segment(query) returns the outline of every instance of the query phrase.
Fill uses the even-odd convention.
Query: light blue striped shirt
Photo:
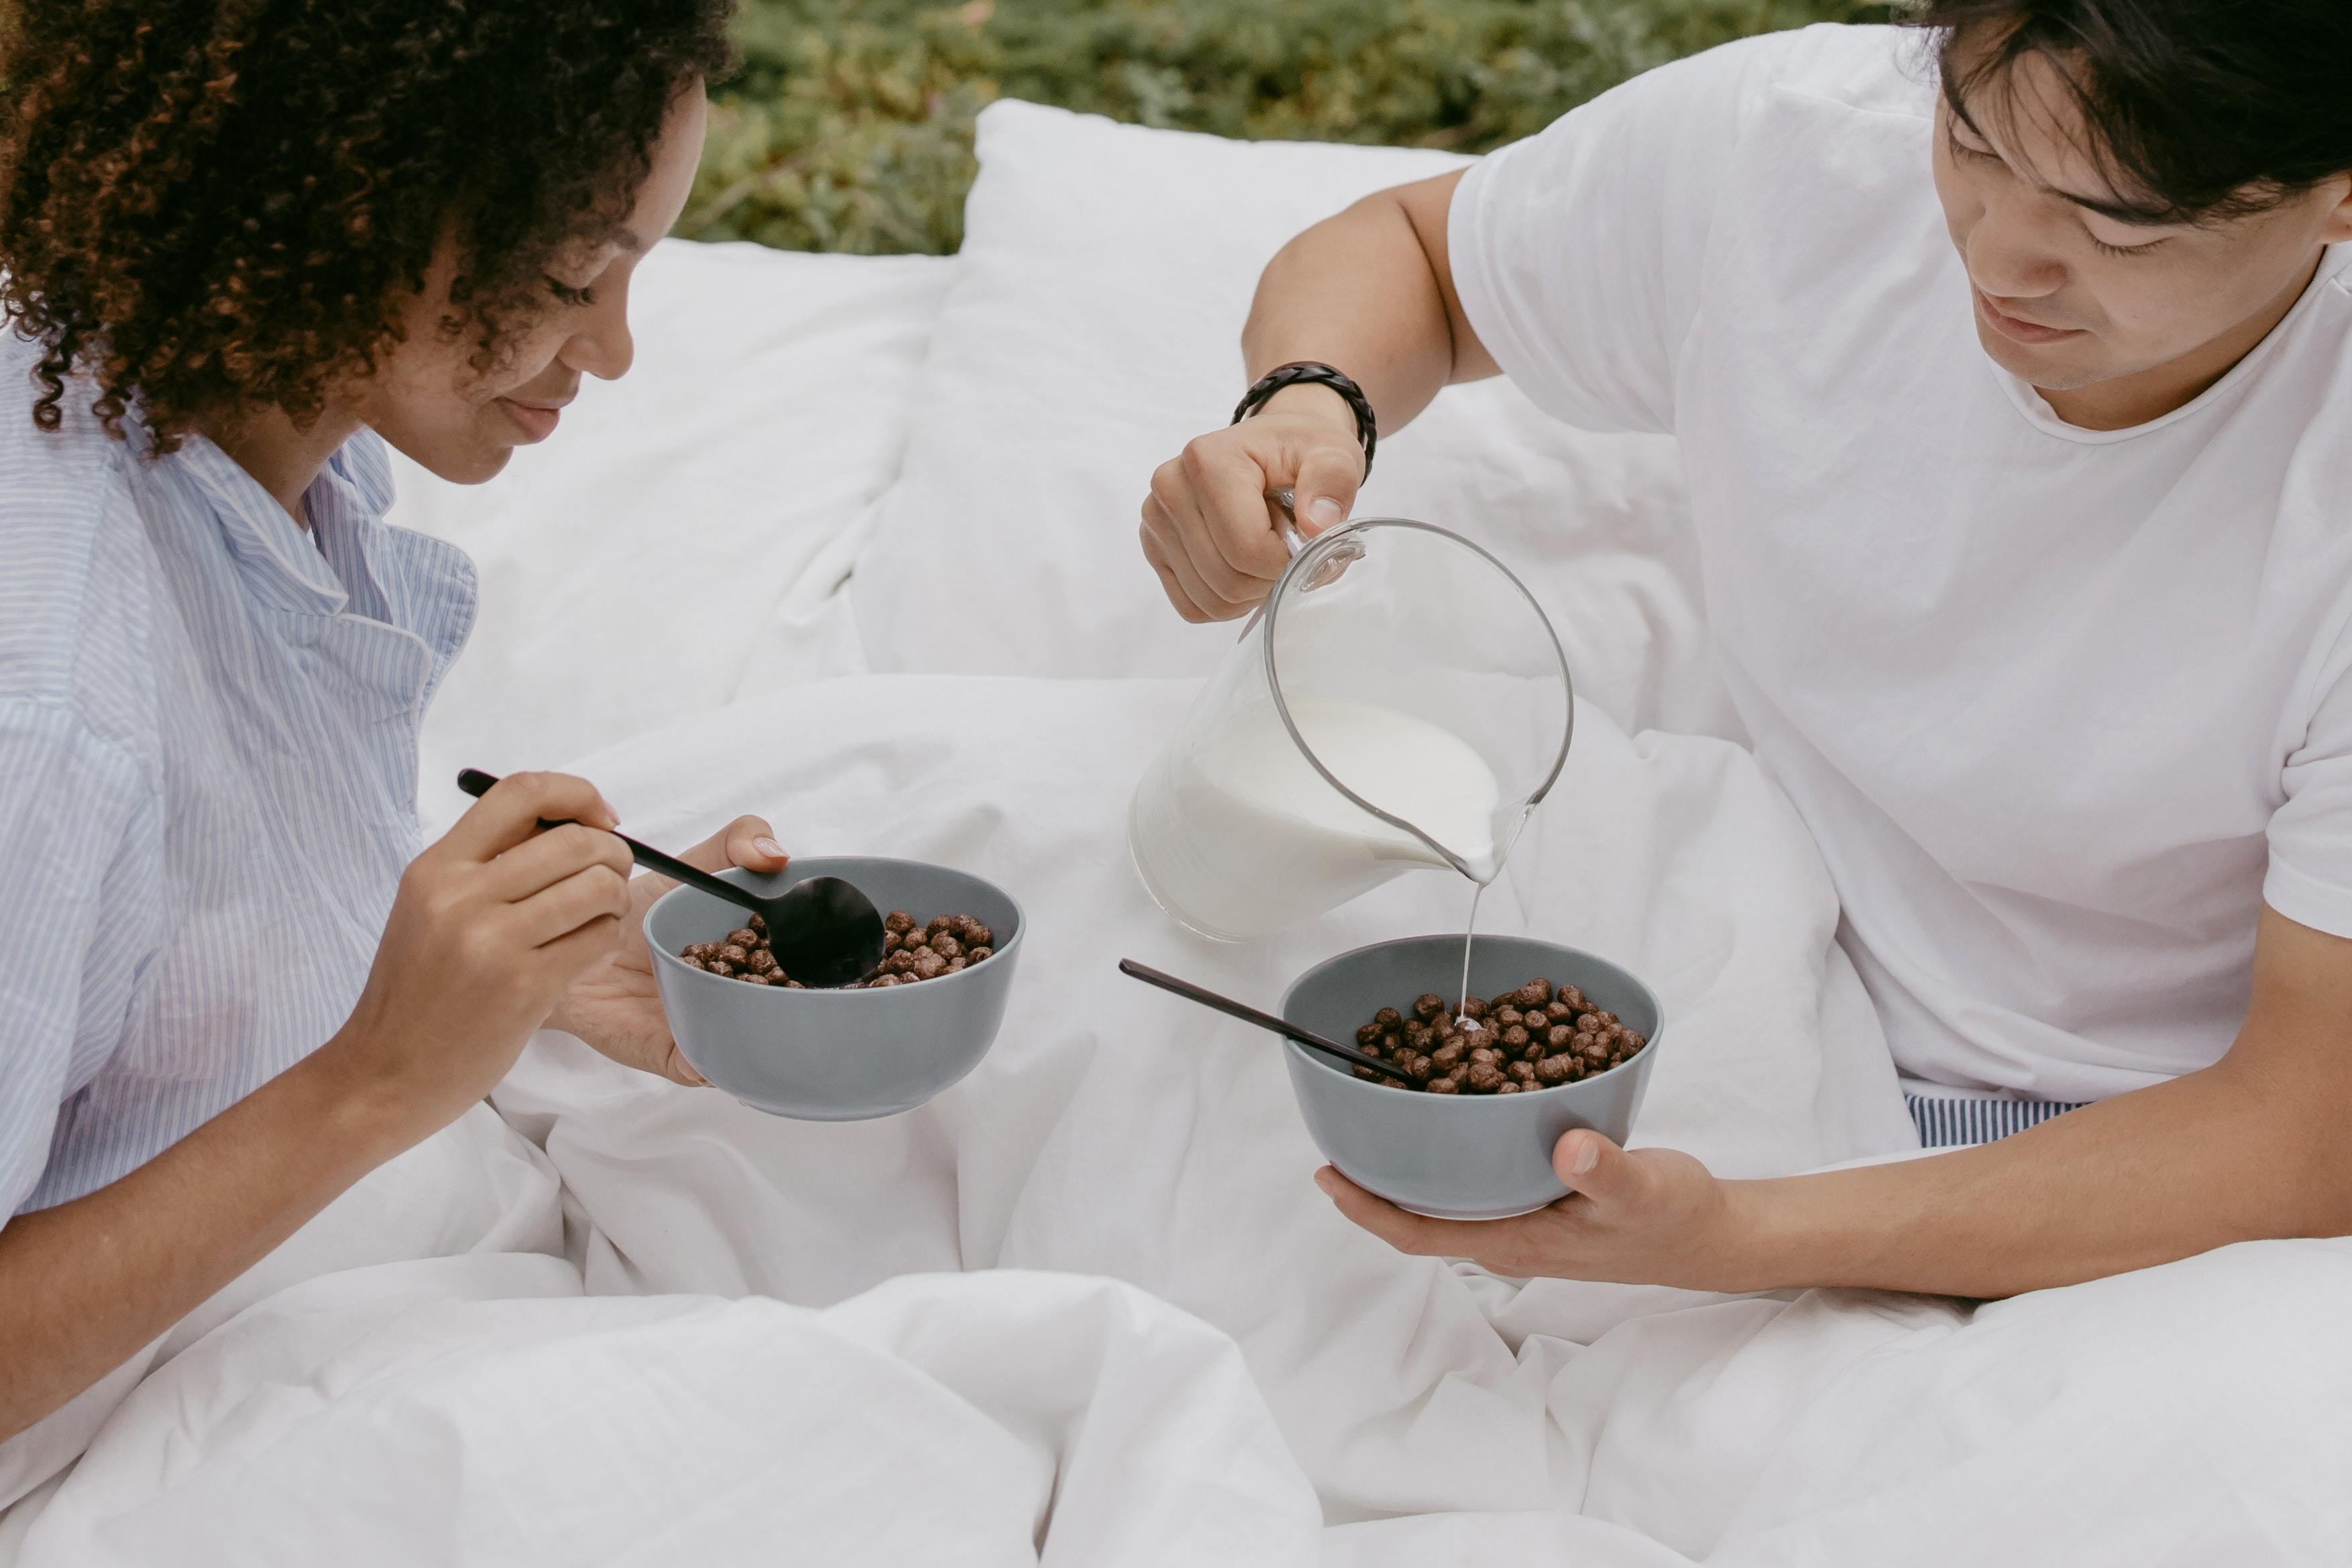
[[[163,459],[107,437],[88,415],[89,390],[69,385],[64,429],[40,433],[29,415],[37,348],[0,329],[0,1217],[66,1201],[122,1176],[324,1042],[346,1019],[362,987],[401,870],[417,851],[415,746],[424,706],[473,624],[475,573],[454,547],[383,524],[392,480],[381,439],[362,430],[306,493],[307,533],[231,458],[200,437]]]

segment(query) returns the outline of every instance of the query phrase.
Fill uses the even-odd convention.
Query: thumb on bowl
[[[661,1073],[674,1081],[688,1087],[709,1087],[709,1083],[687,1059],[673,1040],[668,1048]]]
[[[717,871],[734,867],[770,874],[782,869],[790,858],[764,818],[749,815],[739,817],[715,835],[684,852],[679,858],[702,869]]]
[[[1621,1194],[1632,1174],[1623,1151],[1606,1137],[1590,1129],[1575,1129],[1563,1135],[1555,1145],[1552,1161],[1556,1175],[1573,1191],[1601,1202]]]

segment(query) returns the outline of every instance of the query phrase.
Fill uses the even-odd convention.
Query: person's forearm
[[[65,1204],[17,1216],[0,1228],[0,1439],[24,1430],[89,1386],[269,1252],[364,1173],[419,1135],[392,1096],[348,1079],[331,1052],[321,1051],[281,1075],[141,1167],[107,1186]]]
[[[1496,368],[1459,315],[1444,247],[1444,216],[1456,176],[1376,194],[1298,235],[1277,254],[1261,277],[1242,342],[1252,379],[1282,363],[1308,359],[1330,364],[1355,379],[1370,401],[1382,433],[1402,427],[1450,382],[1494,374]],[[1337,418],[1349,419],[1344,404],[1326,388],[1298,386],[1276,395],[1281,400],[1328,405]]]
[[[1724,1284],[1738,1289],[1848,1286],[1995,1299],[2168,1262],[2242,1239],[2352,1233],[2352,1145],[2310,1110],[2336,1098],[2261,1079],[2251,1069],[2229,1063],[2089,1106],[1992,1144],[1914,1161],[1730,1185],[1737,1258]]]

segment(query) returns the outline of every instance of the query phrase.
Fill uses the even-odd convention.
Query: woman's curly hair
[[[317,416],[333,385],[368,373],[398,333],[397,300],[422,289],[438,241],[454,235],[460,262],[446,332],[478,331],[477,364],[493,363],[506,337],[549,300],[542,269],[568,245],[600,235],[625,216],[677,91],[725,68],[728,0],[16,0],[0,40],[0,318],[45,345],[35,421],[57,429],[69,375],[85,373],[97,386],[91,412],[118,438],[128,417],[144,422],[163,451],[203,414],[277,405],[302,423]]]

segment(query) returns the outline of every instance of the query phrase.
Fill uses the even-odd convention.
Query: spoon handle
[[[1122,973],[1291,1039],[1302,1045],[1353,1065],[1372,1068],[1388,1077],[1397,1077],[1396,1065],[1328,1039],[1281,1018],[1129,959],[1121,959],[1117,965]]]
[[[616,834],[638,866],[756,912],[762,912],[765,900],[751,892],[624,835]],[[457,781],[462,791],[478,799],[500,780],[496,776],[469,767],[460,771]],[[539,826],[544,828],[564,825],[541,819]]]

